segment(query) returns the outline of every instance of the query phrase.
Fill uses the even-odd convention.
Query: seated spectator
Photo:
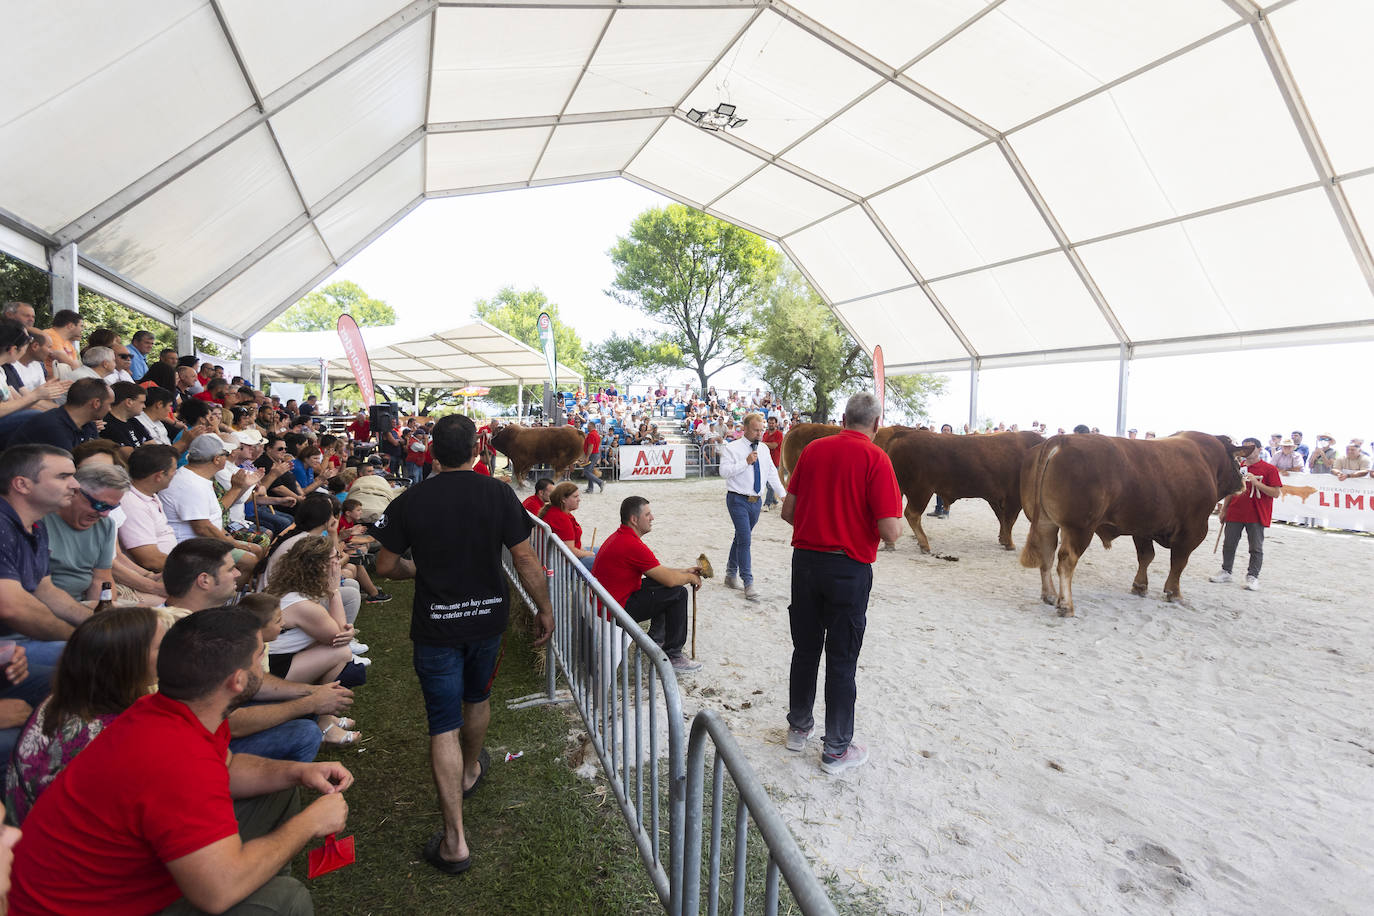
[[[1295,450],[1302,458],[1305,465],[1310,455],[1309,447],[1303,442],[1303,432],[1295,430],[1290,434],[1295,446]]]
[[[104,427],[100,430],[99,437],[113,442],[122,448],[126,457],[130,451],[149,439],[151,435],[137,419],[145,409],[146,390],[131,382],[119,381],[112,386],[113,399],[108,412],[104,418]]]
[[[48,336],[43,332],[29,328],[30,335],[28,344],[17,361],[10,366],[18,376],[20,386],[26,390],[39,387],[50,382],[58,386],[68,384],[56,378],[50,353],[50,342]],[[52,397],[65,392],[59,388],[55,392]],[[45,409],[56,406],[54,402]]]
[[[138,699],[155,689],[158,651],[167,627],[154,611],[145,607],[120,607],[92,616],[74,630],[52,679],[52,696],[42,700],[20,734],[5,782],[5,805],[14,823],[20,826],[38,797],[58,775],[103,729]]]
[[[130,355],[129,371],[134,382],[141,382],[149,368],[147,358],[154,348],[156,344],[154,335],[149,331],[141,329],[133,334],[129,343]]]
[[[354,442],[364,442],[370,440],[372,432],[370,423],[365,410],[359,409],[351,422],[346,426],[345,431]]]
[[[555,482],[551,478],[544,477],[538,479],[535,483],[534,492],[531,496],[526,498],[522,503],[527,512],[538,516],[544,507],[548,504],[550,496],[555,486]]]
[[[595,550],[582,548],[582,527],[572,514],[580,505],[580,487],[575,483],[568,480],[555,486],[550,495],[548,504],[540,511],[539,516],[549,527],[553,534],[563,541],[589,571],[592,567],[596,554]]]
[[[108,515],[118,507],[131,485],[128,472],[115,465],[92,463],[76,470],[75,478],[79,485],[78,496],[43,518],[49,539],[51,577],[53,584],[77,601],[100,599],[102,587],[114,584],[113,569],[116,544],[116,523]]]
[[[347,808],[341,793],[352,784],[352,775],[338,763],[286,763],[230,752],[226,713],[258,690],[263,649],[256,617],[243,609],[223,608],[191,615],[168,631],[158,658],[159,692],[139,699],[69,764],[62,777],[43,793],[26,820],[24,842],[16,848],[11,905],[17,913],[96,911],[116,901],[134,903],[141,911],[222,912],[242,903],[241,912],[311,912],[309,894],[297,880],[276,874],[312,839],[344,830]],[[324,793],[294,817],[300,786]]]
[[[620,509],[621,526],[608,537],[595,557],[592,572],[615,601],[637,622],[651,621],[649,635],[662,646],[675,670],[684,672],[699,669],[701,664],[681,654],[687,638],[687,587],[700,588],[700,567],[676,569],[662,565],[642,539],[652,529],[653,517],[647,498],[632,496],[622,501]]]
[[[81,354],[81,366],[70,373],[68,377],[72,382],[84,378],[97,379],[110,384],[108,377],[114,374],[116,370],[116,361],[113,349],[107,346],[88,346]]]
[[[7,441],[10,446],[33,443],[47,444],[69,452],[82,442],[98,437],[99,433],[94,421],[102,418],[108,413],[113,397],[109,386],[99,379],[88,378],[73,382],[68,390],[66,404],[33,416],[15,430]]]
[[[159,387],[144,387],[145,398],[143,410],[135,419],[147,435],[146,440],[160,445],[171,445],[169,426],[172,421],[171,409],[173,397],[170,391]]]
[[[294,523],[271,545],[260,578],[260,583],[265,586],[271,581],[277,565],[289,549],[301,540],[311,538],[333,540],[334,509],[339,503],[323,494],[312,494],[298,508]],[[344,605],[347,622],[351,624],[356,620],[362,603],[362,591],[360,583],[350,579],[341,583],[341,597]],[[363,654],[367,649],[354,649],[355,653]]]
[[[295,495],[300,498],[326,485],[335,473],[335,468],[324,464],[321,450],[318,446],[307,444],[300,447],[292,466],[292,475],[299,489]]]
[[[167,445],[148,444],[134,450],[128,460],[131,485],[119,503],[125,514],[125,520],[118,530],[118,541],[129,557],[142,568],[153,573],[162,572],[167,556],[177,544],[176,536],[168,522],[158,495],[169,486],[177,470],[177,455],[175,449]]]
[[[1329,435],[1318,435],[1315,448],[1311,452],[1309,463],[1309,474],[1332,474],[1338,455],[1333,445],[1334,439]]]
[[[53,316],[52,327],[46,331],[50,342],[50,355],[55,362],[71,370],[75,370],[81,366],[77,345],[84,333],[84,324],[79,313],[73,310],[64,309],[56,312]]]
[[[163,350],[163,354],[170,354],[170,362],[162,358],[149,366],[141,381],[145,387],[154,386],[171,392],[177,389],[176,366],[175,362],[176,356],[175,351]]]
[[[71,455],[75,465],[79,468],[84,464],[94,462],[117,466],[127,470],[127,460],[119,447],[111,441],[101,438],[95,438],[82,443],[72,450]]]
[[[273,534],[270,528],[258,528],[248,521],[244,505],[254,499],[264,472],[255,468],[251,461],[252,448],[246,445],[233,433],[221,433],[220,437],[231,450],[225,464],[212,478],[214,491],[222,509],[222,528],[236,541],[251,544],[264,551],[271,542]]]
[[[1271,458],[1271,464],[1283,475],[1304,472],[1305,464],[1301,455],[1296,450],[1294,441],[1289,438],[1281,439],[1279,452]]]
[[[223,530],[221,501],[216,498],[212,480],[225,465],[230,450],[218,435],[206,434],[197,437],[187,450],[187,464],[178,470],[170,485],[159,494],[167,519],[179,542],[194,537],[207,537],[226,541],[234,550],[234,562],[245,579],[252,573],[265,551],[255,545],[235,541]],[[237,498],[248,478],[248,472],[239,469],[231,478],[233,498]]]
[[[31,665],[25,648],[10,641],[0,642],[0,774],[4,771],[20,738],[22,729],[32,713],[48,696],[53,670],[51,666],[35,664]],[[0,893],[0,902],[4,894]]]
[[[31,664],[52,668],[74,626],[89,617],[92,610],[55,586],[51,578],[48,534],[42,519],[76,499],[79,487],[70,454],[51,446],[36,444],[12,447],[0,454],[0,631],[0,640],[13,640],[25,647]]]
[[[43,381],[31,387],[19,388],[13,387],[7,380],[8,371],[0,376],[0,440],[42,410],[51,408],[53,399],[65,394],[67,383],[58,381]],[[0,317],[0,365],[9,370],[12,365],[18,363],[29,346],[31,338],[28,330],[16,320]]]
[[[131,372],[132,360],[132,355],[128,347],[121,342],[117,341],[109,348],[113,351],[115,370],[104,378],[108,383],[112,385],[122,382],[133,384],[135,380]]]
[[[340,574],[343,557],[336,544],[329,538],[310,537],[293,544],[275,567],[266,592],[280,598],[284,624],[283,634],[269,646],[269,671],[284,680],[315,684],[337,680],[347,687],[357,686],[365,680],[364,666],[355,662],[350,646],[356,635],[354,627],[347,621],[339,592]]]
[[[1370,469],[1370,459],[1362,453],[1363,440],[1357,438],[1351,440],[1347,445],[1345,455],[1335,460],[1332,466],[1332,472],[1340,481],[1368,476]]]
[[[363,505],[359,518],[363,523],[370,524],[382,515],[397,492],[383,476],[379,476],[382,466],[381,459],[374,458],[367,461],[358,471],[359,477],[348,490],[348,497],[359,501]]]

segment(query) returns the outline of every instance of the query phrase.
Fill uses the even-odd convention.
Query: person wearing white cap
[[[165,514],[179,542],[195,537],[209,537],[228,542],[234,546],[234,561],[245,582],[264,552],[254,545],[237,542],[223,530],[223,507],[214,492],[213,478],[226,465],[231,449],[218,435],[204,434],[196,437],[187,449],[187,464],[178,470],[170,485],[158,495],[162,502]],[[231,502],[237,500],[245,488],[257,485],[256,478],[249,484],[249,472],[241,469],[231,475],[231,486],[224,498]]]

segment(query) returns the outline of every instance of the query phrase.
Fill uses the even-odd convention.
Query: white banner
[[[619,480],[685,479],[686,475],[685,446],[679,444],[659,446],[619,446],[620,475]]]
[[[1374,482],[1367,477],[1340,481],[1333,475],[1295,474],[1282,476],[1283,495],[1274,501],[1273,518],[1278,521],[1301,522],[1312,520],[1322,527],[1359,531],[1374,531]]]

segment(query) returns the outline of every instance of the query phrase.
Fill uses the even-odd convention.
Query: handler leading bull
[[[1228,437],[1188,431],[1157,440],[1131,440],[1094,435],[1055,436],[1030,451],[1021,470],[1022,503],[1031,525],[1020,560],[1024,567],[1040,567],[1043,601],[1057,606],[1060,616],[1073,616],[1072,576],[1077,562],[1097,533],[1106,548],[1118,535],[1132,535],[1140,562],[1131,590],[1140,596],[1148,592],[1148,567],[1153,558],[1155,542],[1171,551],[1170,572],[1163,589],[1166,601],[1181,597],[1180,578],[1192,551],[1206,538],[1209,516],[1217,503],[1242,487],[1235,456],[1249,449],[1234,446]],[[1057,567],[1059,586],[1057,595],[1049,570],[1062,531]]]

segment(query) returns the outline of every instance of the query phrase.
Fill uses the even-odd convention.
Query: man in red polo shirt
[[[604,492],[605,482],[597,470],[601,459],[601,435],[597,420],[589,424],[584,439],[584,453],[588,462],[584,468],[584,472],[588,484],[586,492],[590,494],[598,484]]]
[[[521,502],[526,511],[537,516],[549,500],[550,495],[556,483],[550,478],[539,478],[535,484],[535,492]]]
[[[140,698],[82,751],[41,795],[25,821],[22,842],[16,847],[9,904],[11,914],[63,913],[151,914],[173,906],[173,912],[310,913],[310,896],[300,881],[277,874],[310,840],[343,830],[348,810],[342,794],[353,778],[338,762],[302,763],[273,760],[229,752],[228,711],[252,697],[261,682],[264,649],[258,622],[250,612],[237,608],[214,608],[188,615],[166,633],[158,657],[159,692]],[[300,812],[298,787],[310,788],[322,795]]]
[[[619,605],[637,622],[651,621],[648,635],[664,649],[674,669],[680,673],[701,668],[700,663],[682,654],[688,631],[688,586],[695,590],[701,586],[701,567],[677,569],[663,566],[642,539],[651,530],[654,517],[645,498],[631,495],[622,501],[620,509],[621,526],[608,537],[596,555],[592,572]]]
[[[813,712],[819,663],[823,651],[826,657],[825,732],[821,769],[831,776],[866,762],[868,749],[853,742],[856,669],[866,625],[866,611],[879,539],[894,545],[901,533],[902,498],[889,457],[871,441],[878,428],[881,406],[872,393],[860,392],[848,399],[840,434],[815,441],[804,450],[790,477],[781,517],[794,527],[790,622],[794,648],[790,674],[787,749],[802,752],[814,726]]]
[[[767,448],[775,469],[780,469],[781,449],[784,438],[784,434],[780,426],[778,415],[775,411],[769,415],[767,421],[767,427],[760,440]],[[780,502],[771,484],[766,484],[766,498],[763,508],[766,512]]]
[[[1221,571],[1209,578],[1212,583],[1229,583],[1232,579],[1232,568],[1241,533],[1247,534],[1248,550],[1248,564],[1245,588],[1251,591],[1259,590],[1259,576],[1263,559],[1263,546],[1265,531],[1271,524],[1274,498],[1282,495],[1282,478],[1276,466],[1264,460],[1260,440],[1254,437],[1243,439],[1242,446],[1250,446],[1250,451],[1242,457],[1243,470],[1242,475],[1243,488],[1230,499],[1225,516]]]
[[[347,425],[345,429],[351,439],[357,442],[364,442],[370,439],[372,430],[365,410],[359,408],[353,421]]]

